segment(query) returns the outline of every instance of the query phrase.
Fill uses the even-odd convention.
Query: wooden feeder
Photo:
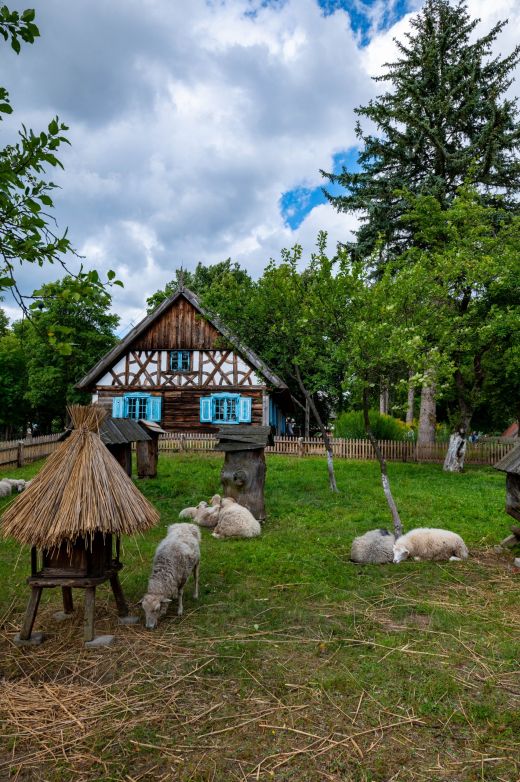
[[[151,441],[151,437],[135,419],[122,419],[106,418],[101,425],[99,433],[101,439],[110,452],[123,468],[128,475],[132,476],[132,443],[136,442],[138,446],[142,442],[147,442]]]
[[[143,531],[158,522],[160,516],[133,484],[125,471],[109,452],[97,434],[106,413],[101,407],[72,406],[69,411],[75,428],[70,435],[49,458],[42,469],[4,514],[2,520],[3,534],[31,546],[31,576],[27,579],[31,593],[21,631],[14,641],[21,644],[42,642],[42,634],[31,635],[43,588],[61,587],[65,616],[73,612],[72,588],[85,589],[84,610],[85,614],[84,641],[94,642],[95,589],[99,585],[109,580],[115,598],[119,616],[128,617],[128,608],[119,582],[120,558],[120,535]]]
[[[266,446],[274,444],[271,427],[263,426],[221,426],[217,434],[218,442],[215,448],[225,452],[225,459],[224,466],[221,472],[221,479],[224,497],[232,497],[240,504],[248,508],[255,518],[260,521],[265,520],[264,488],[266,469],[264,450]]]
[[[493,466],[496,469],[506,473],[506,504],[505,509],[508,514],[518,521],[520,521],[520,444]],[[512,529],[512,535],[502,541],[501,545],[514,545],[520,542],[520,528],[515,525]]]
[[[137,442],[136,450],[137,452],[137,464],[138,476],[140,479],[147,478],[155,478],[157,474],[157,469],[159,449],[159,439],[160,435],[165,433],[159,424],[148,420],[140,419],[139,423],[147,437]]]

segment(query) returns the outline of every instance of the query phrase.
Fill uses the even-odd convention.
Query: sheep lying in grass
[[[231,497],[219,499],[218,510],[219,508],[218,522],[212,535],[217,539],[237,537],[246,538],[258,537],[261,533],[261,526],[248,509],[239,504]]]
[[[167,536],[159,544],[155,553],[147,591],[141,602],[145,617],[145,624],[147,629],[153,629],[157,626],[158,620],[167,612],[169,603],[176,597],[178,601],[177,615],[183,615],[183,589],[189,577],[193,572],[195,581],[194,598],[198,598],[200,550],[199,544],[201,537],[200,531],[196,525],[185,523],[169,525]]]
[[[17,491],[18,493],[22,491],[27,487],[29,483],[23,479],[14,479],[4,478],[3,481],[7,482],[11,485],[12,489]]]
[[[219,494],[212,498],[212,506],[209,506],[207,502],[202,501],[195,507],[189,507],[182,510],[179,515],[179,518],[191,518],[198,526],[203,527],[213,528],[217,525],[220,507],[214,503],[215,498],[216,496],[220,502]]]
[[[398,538],[395,542],[393,548],[393,562],[398,563],[410,557],[418,561],[424,560],[433,561],[455,561],[468,558],[468,550],[462,538],[457,534],[448,530],[432,528],[416,528]]]
[[[10,483],[6,480],[4,479],[5,480],[0,480],[0,498],[6,497],[11,495],[12,491],[12,487]]]
[[[393,548],[395,537],[385,529],[377,529],[369,531],[363,535],[355,538],[352,543],[350,559],[354,562],[360,564],[376,564],[391,563],[394,557]]]
[[[18,493],[22,491],[27,487],[29,483],[22,479],[15,479],[3,478],[0,482],[0,497],[10,496],[14,491]]]

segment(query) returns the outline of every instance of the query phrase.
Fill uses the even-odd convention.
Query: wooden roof
[[[126,444],[134,442],[151,440],[150,436],[135,419],[120,419],[106,418],[101,425],[99,435],[102,441],[106,445]]]
[[[251,350],[242,344],[238,338],[223,324],[214,316],[209,314],[202,306],[194,293],[186,288],[181,288],[164,301],[129,332],[124,339],[110,351],[75,385],[78,390],[87,390],[94,385],[101,375],[107,372],[144,332],[154,323],[159,320],[178,299],[183,297],[211,324],[227,339],[240,355],[265,377],[274,388],[281,389],[287,389],[286,384]]]
[[[494,465],[494,469],[495,469],[509,473],[520,475],[520,444],[513,448],[510,452]]]

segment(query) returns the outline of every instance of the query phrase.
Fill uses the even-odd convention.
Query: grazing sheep
[[[398,538],[393,547],[393,562],[398,563],[409,557],[413,558],[417,561],[423,560],[434,561],[454,561],[468,558],[468,550],[462,538],[457,534],[448,530],[432,528],[416,528]]]
[[[261,534],[261,526],[248,509],[240,505],[231,497],[219,499],[219,513],[217,526],[212,534],[216,539],[236,537],[249,538],[255,537]]]
[[[169,525],[167,536],[159,544],[155,553],[147,591],[141,602],[145,617],[145,624],[147,629],[154,629],[157,625],[158,619],[165,614],[172,599],[177,598],[178,602],[177,615],[183,615],[183,604],[182,599],[184,586],[192,572],[195,580],[194,599],[198,598],[199,567],[200,557],[200,531],[196,525],[185,523]]]
[[[12,488],[11,484],[8,480],[2,479],[4,480],[0,480],[0,498],[6,497],[11,495],[12,491]]]
[[[350,559],[355,563],[364,564],[374,564],[391,563],[394,557],[393,548],[395,537],[385,529],[378,529],[369,531],[363,535],[355,538],[352,543]]]
[[[198,526],[203,527],[213,528],[217,525],[220,509],[219,505],[208,506],[208,502],[202,501],[195,507],[189,507],[182,510],[179,515],[179,518],[191,518]],[[212,503],[215,498],[214,496],[212,499]],[[214,495],[218,497],[220,501],[219,495]]]

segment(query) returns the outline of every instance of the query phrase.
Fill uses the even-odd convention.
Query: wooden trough
[[[95,645],[94,619],[96,587],[109,580],[120,617],[128,617],[128,608],[119,582],[120,558],[120,536],[145,530],[159,521],[158,513],[136,488],[124,469],[108,451],[98,433],[106,413],[101,407],[72,406],[69,410],[75,428],[70,435],[49,458],[40,472],[2,516],[3,536],[12,536],[20,542],[31,546],[31,576],[27,579],[31,593],[21,630],[14,642],[21,644],[40,643],[44,635],[32,633],[43,588],[61,588],[64,617],[73,612],[72,588],[80,588],[85,591],[84,612],[84,641]]]

